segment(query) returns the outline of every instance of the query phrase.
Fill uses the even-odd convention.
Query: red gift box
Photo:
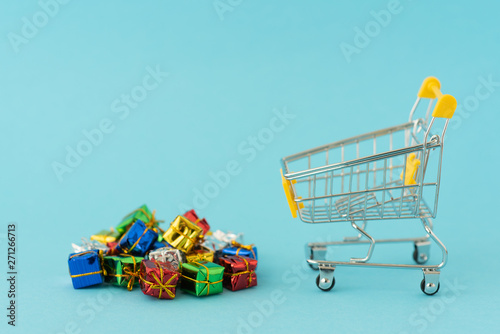
[[[225,267],[224,271],[223,286],[233,291],[249,288],[257,285],[257,279],[255,271],[257,264],[257,260],[248,257],[240,256],[231,256],[220,258],[220,265]]]
[[[176,286],[180,275],[170,263],[161,262],[154,260],[144,260],[141,262],[140,281],[141,289],[144,294],[159,298],[160,299],[174,299]]]
[[[116,242],[109,242],[108,241],[107,246],[109,249],[106,255],[109,256],[114,256],[118,255],[122,252],[116,248],[116,247],[118,243]]]
[[[185,213],[183,216],[200,227],[203,231],[203,235],[204,235],[210,230],[210,226],[206,220],[205,218],[199,219],[194,209]]]

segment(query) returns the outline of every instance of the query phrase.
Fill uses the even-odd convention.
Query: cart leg
[[[344,237],[343,241],[357,241],[361,239],[362,235],[360,232],[357,236],[351,237]],[[365,230],[367,225],[367,221],[363,221],[363,223],[361,229]]]
[[[365,258],[351,258],[350,261],[353,262],[367,262],[371,257],[375,243],[375,239],[365,231],[363,229],[356,225],[356,224],[353,220],[351,223],[352,227],[358,231],[367,238],[369,239],[370,243],[370,244],[367,255]]]
[[[332,289],[334,287],[335,283],[334,273],[335,267],[333,266],[324,267],[320,266],[319,269],[319,275],[317,276],[316,283],[319,289],[320,289],[324,291],[328,291]]]
[[[424,278],[421,283],[421,291],[428,295],[433,295],[437,293],[439,291],[440,285],[439,281],[440,273],[438,270],[432,269],[423,269],[423,272]]]
[[[429,236],[440,248],[442,252],[442,262],[436,267],[440,268],[444,267],[447,261],[448,254],[447,250],[445,246],[441,241],[434,233],[432,230],[432,221],[429,219],[425,218],[421,218],[422,223],[425,229]]]
[[[306,252],[306,257],[307,259],[316,260],[320,260],[324,261],[326,258],[326,254],[327,250],[326,246],[317,246],[308,244],[305,248]],[[309,266],[314,270],[318,270],[318,264],[313,264],[309,263]]]
[[[421,264],[422,264],[426,263],[429,258],[431,242],[427,240],[425,241],[418,241],[414,243],[414,247],[415,247],[413,255],[413,257],[416,263]]]

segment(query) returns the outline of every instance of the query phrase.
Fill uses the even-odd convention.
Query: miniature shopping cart
[[[424,277],[421,283],[421,290],[428,295],[436,294],[440,288],[439,277],[440,271],[447,263],[447,249],[434,233],[432,220],[436,215],[438,203],[444,137],[449,121],[452,117],[457,105],[455,98],[440,92],[440,82],[433,76],[424,80],[412,109],[407,123],[354,137],[288,156],[282,159],[282,181],[293,218],[298,214],[302,221],[313,224],[322,223],[349,222],[359,235],[345,238],[341,241],[308,243],[306,247],[307,261],[313,269],[320,269],[315,283],[323,291],[331,290],[335,284],[334,273],[336,266],[362,266],[422,269]],[[366,230],[368,221],[375,220],[410,219],[419,218],[427,235],[415,238],[375,240]],[[417,264],[369,263],[376,243],[410,242],[414,244],[413,258]],[[325,259],[328,246],[363,244],[369,246],[367,255],[363,258],[352,258],[348,261],[329,261]],[[442,250],[442,262],[436,265],[426,265],[432,240]],[[413,119],[421,99],[430,99],[425,118]]]

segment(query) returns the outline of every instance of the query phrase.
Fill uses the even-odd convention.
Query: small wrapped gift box
[[[120,286],[126,286],[129,291],[132,290],[134,285],[139,283],[140,279],[140,265],[143,258],[141,257],[135,257],[124,253],[123,256],[104,256],[103,261],[103,268],[105,272],[105,277],[104,275],[105,282]]]
[[[135,221],[140,220],[154,228],[157,228],[159,223],[162,222],[156,220],[154,212],[152,213],[146,205],[143,205],[137,209],[133,211],[123,218],[123,219],[116,228],[116,231],[121,235],[127,231]],[[161,241],[161,237],[159,240]]]
[[[70,254],[68,259],[69,271],[72,279],[73,287],[77,289],[103,283],[103,272],[101,260],[101,253],[97,250],[91,250],[82,252]]]
[[[119,233],[115,230],[112,227],[111,230],[103,230],[95,234],[90,237],[90,240],[95,241],[97,241],[103,244],[106,244],[110,242],[114,242],[120,237],[120,233]]]
[[[186,254],[186,262],[195,262],[202,261],[213,262],[214,260],[214,252],[210,250],[210,249],[206,247],[201,245],[197,245],[192,249],[190,253]]]
[[[162,247],[164,248],[159,248],[155,250],[150,251],[147,258],[151,260],[156,260],[161,262],[170,263],[175,270],[180,272],[180,268],[181,264],[186,262],[185,256],[183,252],[177,249],[170,247]]]
[[[194,209],[185,213],[183,216],[200,227],[203,230],[202,235],[206,235],[209,230],[210,230],[210,226],[206,220],[205,218],[199,219]]]
[[[157,239],[159,235],[155,231],[147,227],[141,220],[137,220],[132,226],[122,237],[115,248],[122,253],[130,254],[137,256],[144,256],[147,251],[149,251],[152,246]]]
[[[244,256],[252,258],[257,260],[258,259],[257,254],[257,249],[255,246],[251,245],[243,245],[237,242],[233,241],[232,240],[231,245],[233,247],[226,248],[222,250],[222,255],[231,256]]]
[[[224,267],[211,262],[201,261],[202,262],[182,263],[182,270],[181,289],[191,294],[198,296],[203,296],[216,294],[222,292],[222,286]]]
[[[176,271],[170,263],[161,262],[154,260],[144,260],[141,262],[140,281],[141,289],[143,293],[160,299],[174,299],[176,286],[179,279],[180,273]]]
[[[194,246],[197,242],[198,238],[202,231],[200,227],[190,221],[186,218],[182,216],[177,216],[163,236],[164,240],[169,244],[176,248],[185,252],[185,253],[189,253]]]
[[[257,285],[257,279],[255,271],[257,264],[257,260],[242,256],[227,256],[229,257],[220,258],[220,265],[225,268],[224,272],[223,285],[226,288],[235,291],[252,287]]]
[[[81,238],[82,242],[81,245],[79,245],[72,243],[73,253],[78,253],[90,250],[101,250],[105,255],[108,251],[110,247],[97,241],[88,241],[84,238]]]
[[[216,230],[215,232],[211,232],[205,235],[204,238],[203,245],[215,251],[223,249],[231,246],[231,242],[233,241],[237,242],[242,243],[243,235],[242,233],[237,234],[230,232],[224,232],[220,230]]]

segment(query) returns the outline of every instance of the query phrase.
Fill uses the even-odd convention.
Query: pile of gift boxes
[[[126,216],[115,229],[101,231],[91,237],[89,242],[84,239],[82,245],[73,245],[74,253],[70,254],[68,260],[70,275],[75,289],[106,283],[126,287],[129,291],[139,284],[143,293],[161,299],[175,299],[177,287],[188,293],[198,296],[205,296],[221,293],[224,288],[234,291],[256,286],[257,249],[252,245],[242,245],[241,234],[226,233],[219,230],[212,232],[205,218],[199,219],[194,209],[181,216],[177,216],[166,230],[159,227],[163,221],[156,220],[155,211],[151,212],[147,206],[143,205]]]

